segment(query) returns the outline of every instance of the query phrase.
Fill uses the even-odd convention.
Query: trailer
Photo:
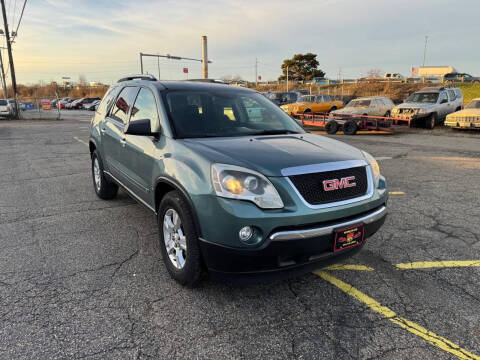
[[[314,114],[300,114],[294,117],[305,126],[322,128],[329,134],[336,134],[341,127],[345,135],[355,135],[358,130],[365,130],[394,132],[395,129],[401,127],[411,127],[412,123],[410,119],[361,115],[348,115],[350,114],[335,115],[327,113],[316,113]]]

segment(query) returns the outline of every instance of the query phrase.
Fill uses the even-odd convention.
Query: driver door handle
[[[105,134],[106,130],[105,128],[100,128],[101,133],[104,134]]]
[[[126,146],[126,140],[125,139],[121,139],[120,142],[121,146],[124,147]]]

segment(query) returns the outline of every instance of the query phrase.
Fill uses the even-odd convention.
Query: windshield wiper
[[[269,135],[288,134],[298,134],[300,133],[295,131],[284,129],[272,129],[270,130],[264,130],[253,133],[245,134],[248,135]]]

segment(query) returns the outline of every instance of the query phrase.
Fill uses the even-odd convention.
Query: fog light
[[[241,228],[239,232],[239,237],[241,241],[245,242],[249,240],[252,236],[253,235],[253,231],[252,227],[248,226],[244,226],[246,227]]]

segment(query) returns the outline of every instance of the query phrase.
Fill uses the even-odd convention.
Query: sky
[[[258,58],[258,74],[265,80],[276,80],[281,73],[280,64],[297,53],[313,52],[329,79],[363,77],[372,68],[409,75],[412,67],[422,65],[425,38],[428,34],[426,65],[452,65],[460,71],[480,76],[480,20],[480,0],[221,0],[134,0],[28,0],[13,48],[17,82],[22,84],[55,81],[67,76],[76,82],[81,75],[91,82],[113,83],[123,75],[140,72],[139,52],[201,58],[201,35],[208,36],[209,78],[240,75],[245,80],[255,81],[255,59]],[[188,67],[190,78],[201,78],[201,63],[196,62],[160,59],[160,79],[184,79],[183,67]],[[10,30],[17,25],[23,0],[5,0]],[[143,68],[158,77],[157,59],[147,57]],[[2,51],[3,59],[7,60],[6,51]]]

